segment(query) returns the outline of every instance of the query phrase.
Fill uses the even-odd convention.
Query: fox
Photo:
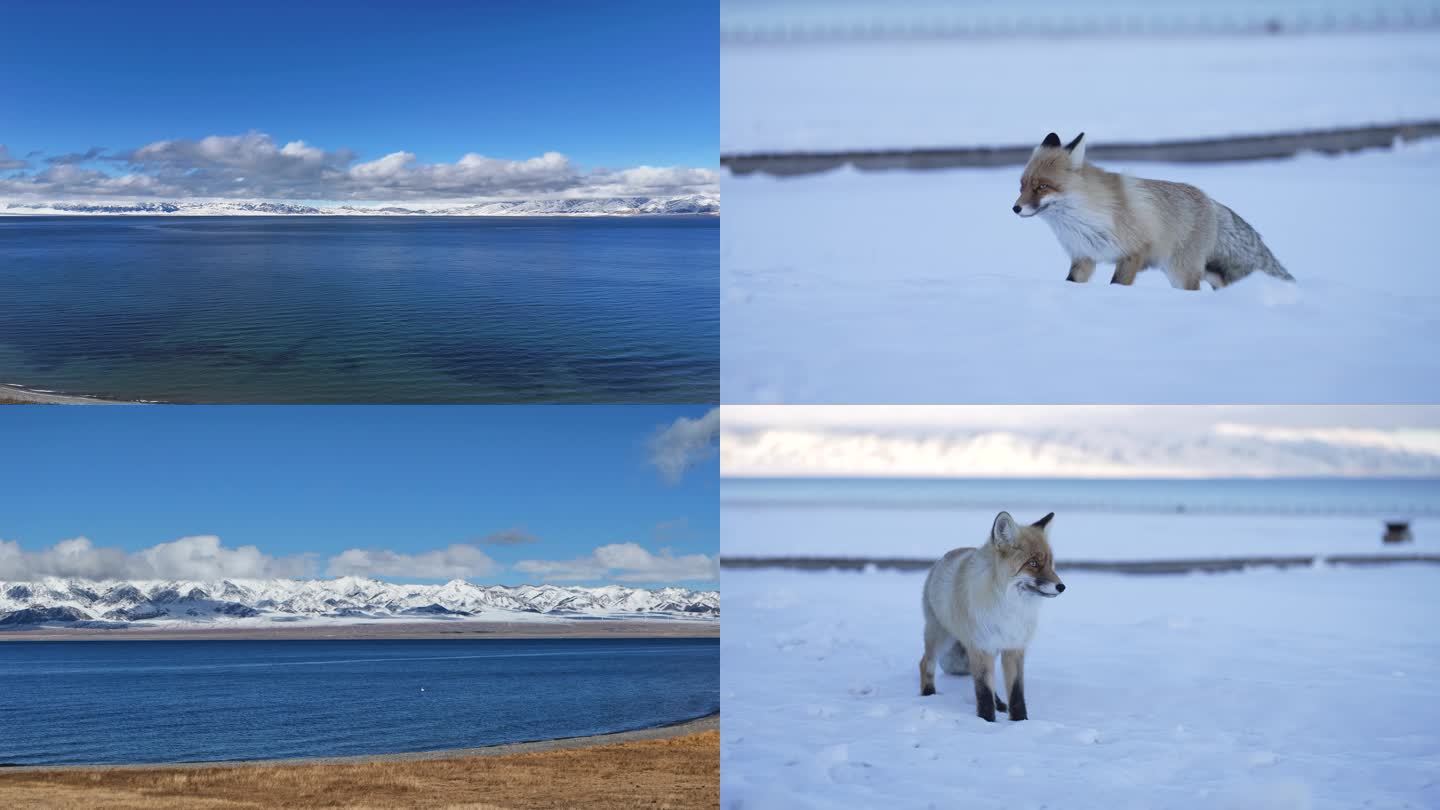
[[[1040,601],[1061,594],[1067,588],[1056,572],[1048,535],[1053,511],[1029,526],[1019,526],[1009,513],[1001,510],[992,525],[988,541],[978,548],[957,548],[945,554],[930,568],[923,589],[924,653],[919,664],[921,696],[935,695],[934,670],[937,660],[946,673],[958,675],[973,674],[977,716],[994,723],[997,711],[1006,712],[1013,722],[1029,718],[1023,681],[1025,652],[1035,632]],[[1001,658],[1007,702],[997,694],[993,684],[995,657]]]
[[[1116,264],[1111,284],[1132,285],[1139,271],[1161,266],[1173,288],[1198,291],[1205,280],[1216,291],[1258,270],[1291,283],[1294,279],[1245,220],[1194,186],[1112,173],[1085,161],[1086,145],[1084,132],[1065,145],[1053,131],[1035,148],[1021,176],[1019,197],[1011,210],[1024,219],[1038,215],[1049,224],[1071,260],[1067,281],[1085,283],[1093,276],[1097,262]]]

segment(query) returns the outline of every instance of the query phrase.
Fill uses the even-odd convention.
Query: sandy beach
[[[0,632],[0,641],[195,640],[285,640],[434,639],[485,638],[501,639],[578,638],[719,637],[721,624],[717,621],[588,620],[571,622],[481,622],[449,621],[337,624],[261,627],[135,628],[108,629],[47,627],[33,630]]]
[[[686,808],[715,807],[719,802],[718,714],[676,725],[622,733],[481,748],[350,758],[152,766],[21,768],[0,770],[0,804],[9,807],[163,808],[350,807],[539,808],[581,806],[599,809],[645,807]]]

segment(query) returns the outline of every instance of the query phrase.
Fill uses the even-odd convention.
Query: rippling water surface
[[[483,218],[117,217],[0,217],[0,383],[133,400],[204,402],[703,402],[718,400],[718,217],[576,218]]]
[[[719,639],[574,640],[178,641],[0,642],[0,764],[165,762],[349,755],[432,750],[605,733],[668,724],[719,711]]]

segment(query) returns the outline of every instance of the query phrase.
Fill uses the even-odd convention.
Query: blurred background
[[[722,551],[727,565],[925,568],[949,548],[982,544],[996,512],[1003,509],[1029,523],[1054,510],[1055,554],[1061,568],[1220,570],[1244,565],[1283,566],[1363,558],[1366,563],[1419,556],[1440,563],[1440,408],[1425,406],[961,406],[955,407],[727,406],[722,415]]]
[[[1035,145],[1049,130],[1088,131],[1096,143],[1143,142],[1365,125],[1415,123],[1437,117],[1435,33],[1440,32],[1440,2],[1307,2],[1303,0],[1112,2],[880,2],[876,0],[726,0],[722,4],[722,152],[734,168],[747,169],[745,155]],[[1156,158],[1185,159],[1188,153],[1177,148]]]
[[[756,41],[978,35],[1012,35],[1026,33],[1141,33],[1290,32],[1399,29],[1421,25],[1440,25],[1440,10],[1434,2],[1377,2],[1373,0],[1211,0],[1091,0],[1079,3],[1068,0],[1032,0],[1023,4],[998,3],[993,0],[898,0],[726,0],[722,12],[722,35],[727,43]]]

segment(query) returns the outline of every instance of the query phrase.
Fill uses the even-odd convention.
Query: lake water
[[[704,716],[719,710],[719,639],[180,641],[0,642],[0,764],[139,763],[351,755],[444,749],[632,730]]]
[[[1440,481],[1432,479],[1340,478],[1318,479],[764,479],[728,478],[722,482],[721,503],[732,506],[761,507],[860,507],[910,509],[914,508],[1171,513],[1386,516],[1400,513],[1411,517],[1440,516]]]
[[[124,399],[196,402],[705,402],[719,399],[718,217],[579,218],[117,217],[0,217],[0,383]]]

